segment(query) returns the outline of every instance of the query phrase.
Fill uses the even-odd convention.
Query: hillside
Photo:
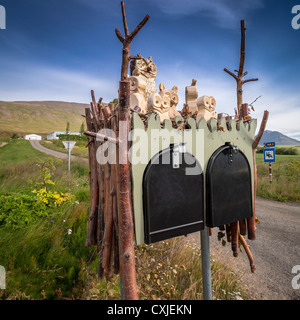
[[[274,131],[266,130],[264,133],[260,143],[260,145],[262,145],[266,142],[275,142],[276,145],[300,145],[300,141],[295,139],[293,139],[277,131]]]
[[[81,124],[84,119],[81,115],[85,113],[84,109],[90,105],[86,104],[54,101],[26,101],[8,102],[0,101],[0,131],[2,134],[6,132],[9,133],[15,132],[21,135],[28,133],[46,134],[55,131],[65,130],[67,122],[70,122],[70,131],[79,131]]]

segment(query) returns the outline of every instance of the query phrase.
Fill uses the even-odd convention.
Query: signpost
[[[63,143],[65,147],[68,151],[68,170],[70,173],[70,165],[71,151],[75,145],[77,143],[74,141],[63,141]]]
[[[266,142],[268,143],[264,143],[264,162],[269,163],[269,180],[271,184],[272,182],[272,162],[275,162],[275,142]]]

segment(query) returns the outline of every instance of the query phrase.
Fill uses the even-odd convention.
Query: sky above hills
[[[246,20],[246,54],[245,71],[249,72],[245,78],[259,78],[259,82],[251,82],[244,85],[244,101],[249,103],[261,96],[254,105],[255,109],[252,116],[260,120],[264,110],[269,110],[270,116],[267,129],[281,132],[291,137],[300,139],[300,91],[299,87],[300,63],[300,29],[292,29],[292,19],[297,15],[292,13],[292,8],[300,1],[263,0],[126,0],[127,20],[131,32],[147,13],[151,18],[132,42],[131,54],[135,55],[140,52],[144,57],[152,56],[158,70],[156,81],[157,87],[162,81],[169,90],[176,84],[179,88],[179,111],[185,101],[185,86],[190,85],[193,78],[199,79],[197,83],[199,95],[213,95],[217,102],[217,111],[233,115],[236,104],[236,88],[234,79],[223,71],[224,67],[232,71],[238,69],[240,44],[240,19]],[[121,55],[122,46],[115,34],[115,28],[123,29],[120,0],[0,0],[0,4],[6,8],[6,30],[0,30],[0,100],[10,101],[23,100],[55,100],[86,103],[90,102],[90,90],[94,89],[97,97],[103,97],[106,103],[117,97],[118,83],[120,79]]]

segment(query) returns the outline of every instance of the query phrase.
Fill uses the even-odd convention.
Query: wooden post
[[[117,146],[119,156],[117,168],[118,184],[119,190],[117,190],[118,206],[119,243],[120,261],[120,269],[125,300],[138,300],[138,290],[136,280],[135,265],[134,242],[134,233],[133,216],[131,198],[130,166],[128,156],[129,147],[128,142],[129,121],[130,103],[130,82],[127,77],[129,64],[130,60],[136,58],[130,55],[130,49],[132,40],[148,20],[149,16],[147,15],[134,30],[131,34],[129,34],[124,1],[121,2],[124,29],[125,33],[125,37],[123,37],[119,29],[115,30],[117,36],[123,45],[122,55],[121,78],[119,85],[119,102],[118,109],[119,131],[119,143]]]
[[[240,113],[243,102],[243,92],[242,88],[245,83],[258,80],[258,78],[243,80],[243,77],[247,75],[248,73],[249,72],[244,72],[245,56],[245,37],[246,39],[245,30],[246,32],[245,24],[245,20],[241,20],[241,38],[240,57],[240,61],[239,70],[233,70],[238,74],[236,75],[230,71],[226,68],[224,68],[225,73],[226,72],[236,80],[237,88],[236,87],[237,95],[237,116],[239,120],[239,117]]]

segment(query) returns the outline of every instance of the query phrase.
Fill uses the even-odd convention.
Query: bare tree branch
[[[149,15],[146,15],[144,18],[134,30],[130,35],[129,34],[128,40],[131,42],[136,35],[140,30],[146,23],[149,19],[150,18]]]
[[[255,78],[251,79],[244,80],[243,79],[242,84],[248,83],[246,82],[258,81],[258,78]]]
[[[230,75],[236,80],[238,79],[237,76],[230,71],[226,68],[224,68],[224,71],[228,73]]]
[[[114,30],[116,31],[115,32],[119,40],[123,43],[124,43],[125,39],[118,28]]]
[[[124,1],[121,2],[122,12],[123,22],[125,34],[125,37],[126,39],[129,35],[129,31],[127,21],[126,13],[125,9],[125,5]]]

